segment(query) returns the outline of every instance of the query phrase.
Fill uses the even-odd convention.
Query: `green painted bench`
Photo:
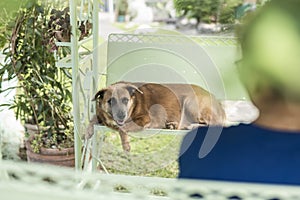
[[[216,37],[186,36],[179,34],[163,34],[153,33],[135,34],[110,34],[107,46],[107,63],[104,67],[100,67],[99,78],[103,88],[118,81],[143,82],[168,83],[187,83],[199,85],[211,92],[221,101],[244,101],[248,99],[247,94],[238,78],[235,63],[239,58],[239,53],[236,38],[230,37]],[[99,135],[103,138],[103,134],[109,130],[107,127],[96,125],[94,137],[92,146],[90,141],[85,143],[86,150],[91,147],[92,156],[94,159],[93,169],[96,168],[97,162],[101,162],[99,149],[102,148],[99,139]],[[164,129],[160,130],[148,129],[141,134],[149,134],[149,140],[151,140],[151,135],[160,134],[184,135],[187,131],[183,130],[170,130]],[[91,104],[91,110],[95,111],[94,105]],[[89,76],[87,79],[93,79]]]

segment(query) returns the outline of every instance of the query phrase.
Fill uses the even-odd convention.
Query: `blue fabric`
[[[212,133],[217,132],[221,128],[213,127],[206,127],[193,130],[184,137],[181,147],[179,162],[179,178],[201,179],[220,180],[246,182],[268,183],[279,184],[300,184],[300,132],[284,132],[269,130],[253,125],[246,125],[242,124],[240,125],[223,129],[221,134],[215,145],[209,153],[203,158],[199,158],[199,152],[204,139],[208,130],[212,131]]]

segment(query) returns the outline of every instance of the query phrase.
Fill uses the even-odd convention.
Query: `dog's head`
[[[129,120],[135,104],[135,96],[136,92],[143,93],[136,86],[130,83],[123,82],[119,82],[97,92],[93,100],[96,100],[97,105],[101,110],[101,111],[106,113],[113,120],[120,126],[124,125],[124,123],[128,120]]]

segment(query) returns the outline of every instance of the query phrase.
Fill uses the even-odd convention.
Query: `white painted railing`
[[[108,175],[96,173],[76,172],[72,169],[49,166],[45,166],[20,163],[14,163],[2,161],[0,167],[0,189],[1,199],[8,199],[12,200],[17,199],[27,200],[44,199],[66,200],[73,199],[99,199],[120,200],[163,199],[186,200],[192,199],[215,200],[296,200],[300,199],[300,188],[294,186],[272,185],[243,183],[194,180],[182,180],[151,177],[143,177],[116,175]]]

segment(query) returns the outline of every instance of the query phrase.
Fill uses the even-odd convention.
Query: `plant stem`
[[[24,14],[23,12],[21,16],[17,18],[15,27],[14,27],[11,39],[11,45],[12,57],[11,55],[12,61],[12,65],[15,73],[19,81],[20,79],[21,83],[21,86],[23,89],[26,95],[28,96],[28,92],[26,87],[22,84],[23,79],[24,80],[23,76],[19,73],[17,71],[16,66],[17,62],[15,58],[16,52],[16,43],[20,29],[24,21]],[[30,101],[30,105],[32,109],[35,120],[35,121],[37,124],[38,133],[40,133],[40,127],[39,127],[37,114],[36,114],[34,105],[32,101]]]

